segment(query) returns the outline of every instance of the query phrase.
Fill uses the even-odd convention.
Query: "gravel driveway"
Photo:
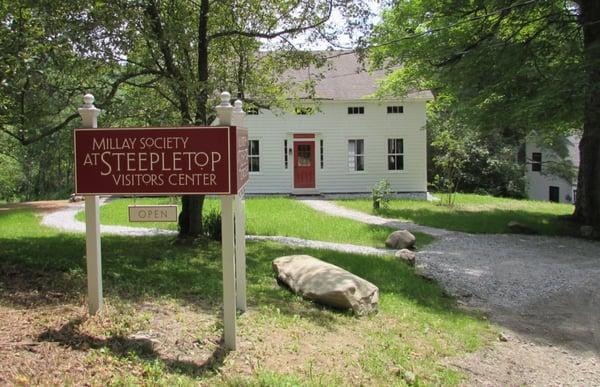
[[[417,253],[417,269],[425,276],[434,279],[468,306],[485,310],[494,321],[516,332],[528,335],[549,344],[561,344],[580,351],[589,351],[600,355],[600,242],[563,237],[533,236],[505,234],[470,234],[443,230],[406,223],[367,214],[341,207],[329,201],[306,198],[301,201],[312,208],[329,214],[367,223],[419,231],[435,235],[438,239]]]
[[[536,336],[547,342],[566,345],[575,349],[600,353],[600,243],[564,237],[502,235],[476,235],[456,233],[440,238],[417,255],[418,270],[440,282],[451,293],[460,297],[471,306],[486,310],[496,322],[522,333]]]

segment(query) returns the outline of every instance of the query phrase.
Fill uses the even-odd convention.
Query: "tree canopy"
[[[430,88],[437,98],[431,112],[443,123],[454,122],[453,129],[465,126],[481,133],[488,133],[514,143],[523,142],[527,134],[534,131],[550,145],[556,145],[561,137],[573,133],[582,133],[581,160],[576,215],[583,222],[600,227],[600,115],[597,111],[600,98],[599,72],[600,64],[600,4],[593,0],[398,0],[384,13],[382,23],[376,27],[371,41],[374,65],[397,66],[382,85],[380,94],[402,95],[412,88]]]

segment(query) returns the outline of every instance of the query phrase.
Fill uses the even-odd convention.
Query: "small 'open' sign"
[[[177,221],[177,205],[130,205],[128,208],[130,222],[173,222]]]

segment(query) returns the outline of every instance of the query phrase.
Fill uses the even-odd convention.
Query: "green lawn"
[[[212,242],[194,247],[174,245],[168,237],[137,237],[102,236],[104,286],[106,298],[106,310],[103,315],[92,318],[85,317],[85,244],[83,235],[63,233],[40,226],[38,215],[26,210],[0,211],[0,316],[3,326],[18,330],[19,340],[28,340],[29,335],[42,344],[43,352],[21,350],[27,356],[15,356],[19,349],[9,350],[6,360],[21,373],[11,374],[8,383],[40,384],[62,384],[173,385],[217,384],[288,385],[403,385],[403,372],[410,371],[424,384],[459,384],[463,378],[458,371],[445,365],[444,358],[475,350],[493,340],[494,332],[487,322],[457,309],[454,302],[435,284],[417,277],[410,267],[389,257],[360,256],[320,250],[294,249],[274,243],[262,242],[248,243],[248,291],[249,311],[238,319],[240,351],[226,354],[219,350],[221,290],[220,245]],[[359,319],[347,313],[333,311],[303,300],[277,285],[271,269],[271,261],[281,255],[307,253],[340,266],[376,284],[380,290],[380,313]],[[158,349],[128,338],[139,331],[152,331],[161,343]],[[265,208],[267,201],[249,200],[250,214]],[[277,199],[280,207],[290,206],[293,215],[300,213],[291,202]],[[14,338],[6,336],[0,330],[0,341],[10,343]],[[279,224],[275,214],[271,214],[274,224]]]
[[[441,206],[435,201],[431,202],[416,200],[392,200],[388,209],[382,209],[376,212],[372,208],[372,203],[369,199],[355,200],[337,200],[337,204],[364,212],[412,222],[422,225],[472,233],[508,233],[507,225],[512,219],[528,225],[541,234],[554,235],[567,233],[569,229],[568,224],[563,218],[567,215],[571,215],[574,209],[573,205],[538,201],[520,200],[470,194],[457,194],[456,203],[453,207]]]
[[[380,247],[384,247],[385,238],[394,230],[389,228],[364,224],[343,218],[326,215],[316,211],[291,198],[279,197],[259,197],[246,199],[246,211],[247,215],[246,230],[248,235],[287,236],[308,239]],[[128,198],[115,200],[101,207],[101,224],[124,225],[136,227],[156,227],[177,230],[177,223],[129,223],[128,218],[127,206],[134,203],[133,199]],[[137,198],[135,204],[170,204],[170,198]],[[421,248],[432,241],[432,237],[426,234],[414,233],[417,238],[417,247]],[[218,208],[220,203],[218,199],[207,199],[204,208],[205,213]],[[77,214],[79,220],[84,220],[84,212]]]

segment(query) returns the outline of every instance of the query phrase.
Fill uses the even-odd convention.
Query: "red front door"
[[[314,153],[315,145],[314,141],[294,141],[294,188],[315,188],[315,155]]]

